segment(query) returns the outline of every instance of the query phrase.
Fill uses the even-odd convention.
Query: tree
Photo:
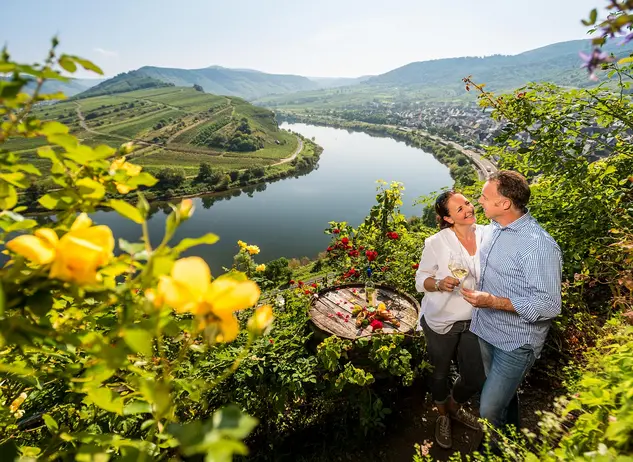
[[[166,168],[161,170],[157,173],[156,177],[159,181],[159,186],[163,189],[176,188],[183,184],[185,180],[185,174],[183,169],[179,168]]]
[[[196,182],[208,183],[212,181],[214,173],[211,166],[208,162],[202,162],[199,167],[199,171],[195,179]]]
[[[193,86],[194,90],[201,92],[205,92],[204,91],[203,87],[197,84],[194,84]]]
[[[264,276],[269,280],[273,282],[277,285],[287,283],[290,279],[292,275],[292,271],[288,265],[289,263],[287,259],[282,257],[266,264],[266,268],[264,271]]]

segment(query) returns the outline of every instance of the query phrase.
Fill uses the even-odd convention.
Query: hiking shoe
[[[451,427],[450,418],[447,416],[439,416],[436,422],[435,431],[435,437],[437,442],[439,446],[445,449],[451,448],[452,444]]]
[[[474,430],[482,430],[482,426],[477,417],[466,410],[460,407],[457,412],[451,414],[451,418]]]

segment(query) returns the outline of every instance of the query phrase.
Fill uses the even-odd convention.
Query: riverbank
[[[224,172],[218,183],[213,183],[201,181],[197,177],[186,177],[179,183],[161,181],[156,186],[149,188],[140,188],[149,202],[159,202],[206,196],[220,198],[242,191],[247,188],[257,189],[264,185],[291,177],[297,177],[311,172],[317,165],[323,148],[314,142],[295,132],[299,142],[299,149],[289,158],[266,167],[232,172]],[[27,192],[21,195],[18,204],[27,207],[27,214],[32,216],[48,214],[54,212],[39,205],[36,199],[46,191],[34,191],[31,195]],[[112,194],[107,197],[114,199],[122,199],[135,201],[135,195],[126,195]]]
[[[451,142],[439,140],[427,134],[409,129],[402,129],[393,126],[346,120],[311,114],[307,115],[287,112],[280,112],[276,114],[278,120],[293,123],[303,123],[362,132],[374,136],[389,137],[398,141],[403,141],[409,145],[429,152],[441,163],[449,168],[450,173],[456,184],[466,186],[474,184],[478,180],[485,178],[489,173],[484,165],[476,159],[464,153]]]

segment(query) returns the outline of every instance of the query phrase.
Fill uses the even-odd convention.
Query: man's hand
[[[493,305],[495,297],[489,293],[467,289],[463,288],[461,292],[464,299],[474,307],[481,308],[493,308]]]

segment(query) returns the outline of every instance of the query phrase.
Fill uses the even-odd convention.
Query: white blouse
[[[446,228],[426,239],[418,269],[415,276],[416,290],[425,293],[421,303],[417,329],[421,330],[420,323],[422,315],[431,329],[440,334],[448,332],[456,321],[471,320],[473,307],[464,300],[460,292],[461,285],[450,292],[435,291],[429,293],[424,287],[424,281],[430,277],[440,280],[453,275],[448,267],[450,254],[460,254],[469,268],[469,273],[466,279],[467,287],[476,289],[480,276],[480,261],[479,254],[485,225],[476,225],[475,232],[476,236],[477,250],[474,256],[470,256],[457,237],[452,229]]]

